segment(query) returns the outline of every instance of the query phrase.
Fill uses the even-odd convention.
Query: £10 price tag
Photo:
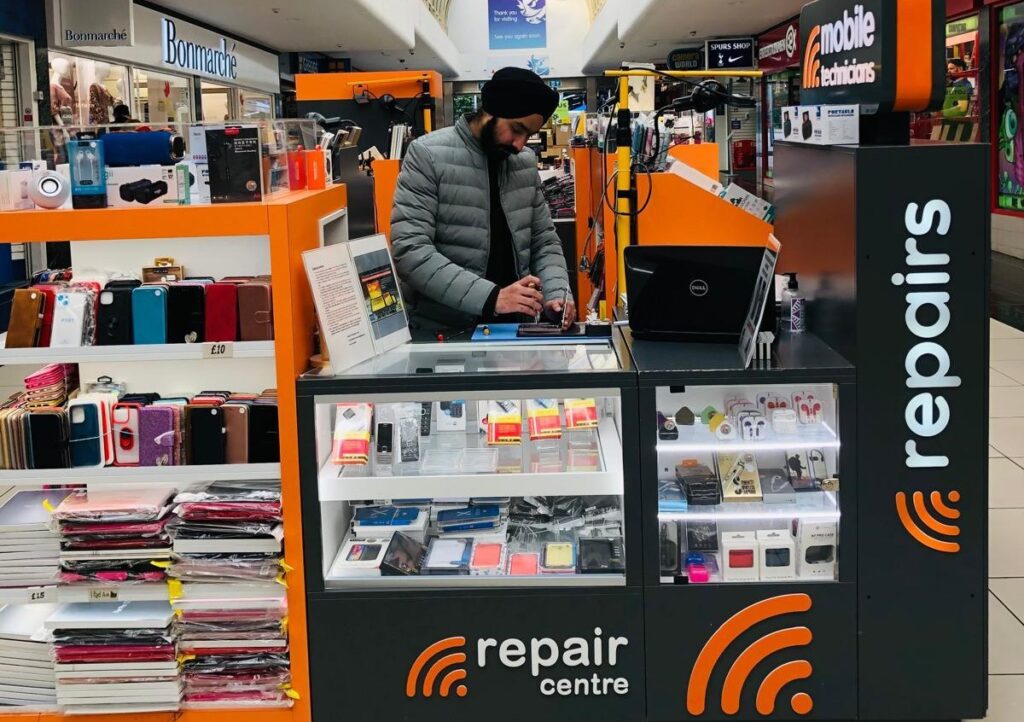
[[[233,343],[229,342],[208,342],[203,344],[203,359],[221,359],[233,357]]]

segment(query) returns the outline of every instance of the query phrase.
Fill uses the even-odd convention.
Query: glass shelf
[[[838,580],[839,523],[841,518],[839,471],[841,440],[837,411],[837,389],[831,384],[751,386],[687,386],[684,392],[665,387],[656,389],[657,487],[661,582],[669,584],[810,582]]]

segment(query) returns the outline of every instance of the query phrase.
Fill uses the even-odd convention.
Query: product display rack
[[[813,698],[813,719],[843,720],[856,718],[856,553],[858,476],[856,466],[856,370],[821,340],[810,334],[781,336],[773,363],[744,369],[735,346],[682,344],[637,340],[624,330],[638,375],[644,519],[644,575],[647,718],[653,720],[721,719],[790,716],[789,695],[798,691],[796,682],[786,696],[779,696],[774,714],[756,713],[758,684],[773,667],[805,659],[815,671],[813,683],[806,688]],[[836,493],[818,490],[790,493],[790,500],[766,504],[768,488],[764,480],[756,501],[722,500],[718,505],[686,505],[685,511],[659,511],[659,479],[672,478],[672,465],[690,457],[715,469],[713,458],[750,451],[759,463],[778,457],[772,466],[783,466],[785,449],[794,454],[813,446],[832,450],[839,465],[828,470],[842,481]],[[793,389],[835,389],[825,406],[837,409],[834,424],[799,427],[797,433],[782,435],[768,429],[761,439],[718,439],[698,417],[711,398],[720,409],[731,392],[756,399],[756,392],[777,392],[789,399]],[[784,538],[790,579],[777,581],[760,577],[732,581],[725,576],[730,554],[726,539],[732,531],[754,532],[775,529]],[[707,667],[705,644],[734,616],[758,601],[808,599],[801,615],[766,620],[755,628],[750,623],[717,665]],[[791,538],[795,523],[813,521],[836,525],[838,540],[835,562],[839,575],[820,579],[798,578],[801,546]],[[719,567],[708,579],[687,577],[688,544],[697,541],[687,531],[713,525],[713,545],[695,550],[703,557],[713,556]],[[737,687],[730,668],[736,653],[770,634],[778,646],[753,659],[751,681]],[[702,399],[693,425],[677,425],[678,439],[658,438],[658,412],[671,415],[678,407],[665,407],[667,400],[693,407],[692,399]],[[679,529],[677,555],[682,557],[677,574],[665,574],[666,526]],[[801,624],[813,630],[814,645],[790,647],[780,629]],[[740,573],[757,570],[758,544],[735,547],[742,558]],[[736,707],[722,710],[724,688],[734,694]],[[692,682],[703,668],[709,673],[702,693]],[[725,473],[721,468],[716,473],[716,484]]]
[[[157,483],[175,486],[214,480],[281,479],[284,515],[285,559],[291,570],[287,576],[292,687],[297,695],[291,708],[185,709],[175,712],[89,715],[89,719],[147,722],[217,722],[243,715],[255,722],[286,722],[309,719],[309,696],[300,512],[294,384],[296,377],[308,367],[315,319],[300,253],[347,234],[344,224],[345,186],[334,186],[324,190],[275,194],[261,203],[90,210],[17,211],[0,214],[5,229],[3,243],[28,243],[69,240],[91,261],[98,257],[91,242],[114,248],[121,264],[136,265],[135,259],[172,254],[179,248],[194,253],[208,272],[228,276],[232,263],[245,268],[261,261],[267,265],[257,271],[272,277],[275,341],[226,344],[230,351],[213,358],[202,349],[211,344],[68,348],[0,349],[0,364],[30,367],[59,361],[80,363],[91,371],[111,367],[133,379],[145,377],[145,369],[172,362],[175,379],[199,378],[212,385],[257,379],[277,388],[281,463],[156,467],[124,467],[0,472],[0,486],[13,487],[59,482],[85,484],[89,487]],[[169,599],[168,585],[102,586],[7,590],[0,601],[14,603]],[[0,716],[50,722],[66,718],[53,708],[10,708],[0,709]]]
[[[626,346],[615,336],[607,346],[538,346],[482,343],[405,346],[337,376],[308,375],[299,380],[298,392],[305,554],[309,620],[313,718],[363,720],[518,719],[522,709],[494,703],[511,698],[544,700],[531,714],[552,722],[586,714],[589,719],[628,720],[643,718],[640,497],[639,476],[635,470],[637,431],[632,418],[636,404],[635,378]],[[350,530],[350,499],[395,500],[430,497],[540,497],[550,500],[578,495],[619,497],[625,549],[625,574],[445,575],[334,577],[332,573]],[[515,448],[522,465],[518,472],[443,476],[370,476],[375,467],[331,466],[335,404],[372,401],[377,412],[391,402],[465,400],[468,420],[464,431],[438,431],[436,417],[423,445],[478,449],[476,401],[545,397],[595,397],[601,423],[589,433],[596,443],[591,472],[533,468],[533,444],[526,438]],[[526,640],[535,637],[626,638],[612,664],[589,670],[610,681],[621,677],[629,691],[600,695],[583,698],[545,692],[558,676],[505,667],[493,660],[478,666],[479,645],[511,638]],[[461,692],[435,678],[441,670],[415,675],[409,669],[439,644],[460,647],[452,659],[437,657],[439,665],[459,664],[467,673]],[[339,649],[353,650],[367,667],[367,675],[336,675],[334,661]],[[570,371],[563,358],[591,359],[584,369]],[[564,445],[579,431],[564,430]],[[509,533],[509,555],[515,546]]]

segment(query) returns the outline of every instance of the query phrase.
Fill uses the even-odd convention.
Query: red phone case
[[[238,340],[238,286],[233,283],[218,282],[206,285],[205,330],[205,342],[233,342]]]
[[[51,339],[56,293],[64,288],[64,286],[54,285],[40,285],[32,287],[43,294],[42,314],[42,322],[39,330],[38,347],[49,347]]]

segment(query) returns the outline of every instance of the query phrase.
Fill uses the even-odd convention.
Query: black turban
[[[537,75],[529,70],[513,67],[507,67],[497,71],[489,81],[481,89],[483,110],[493,116],[500,118],[520,118],[535,114],[541,115],[545,121],[555,112],[560,100],[560,94],[551,88]]]

